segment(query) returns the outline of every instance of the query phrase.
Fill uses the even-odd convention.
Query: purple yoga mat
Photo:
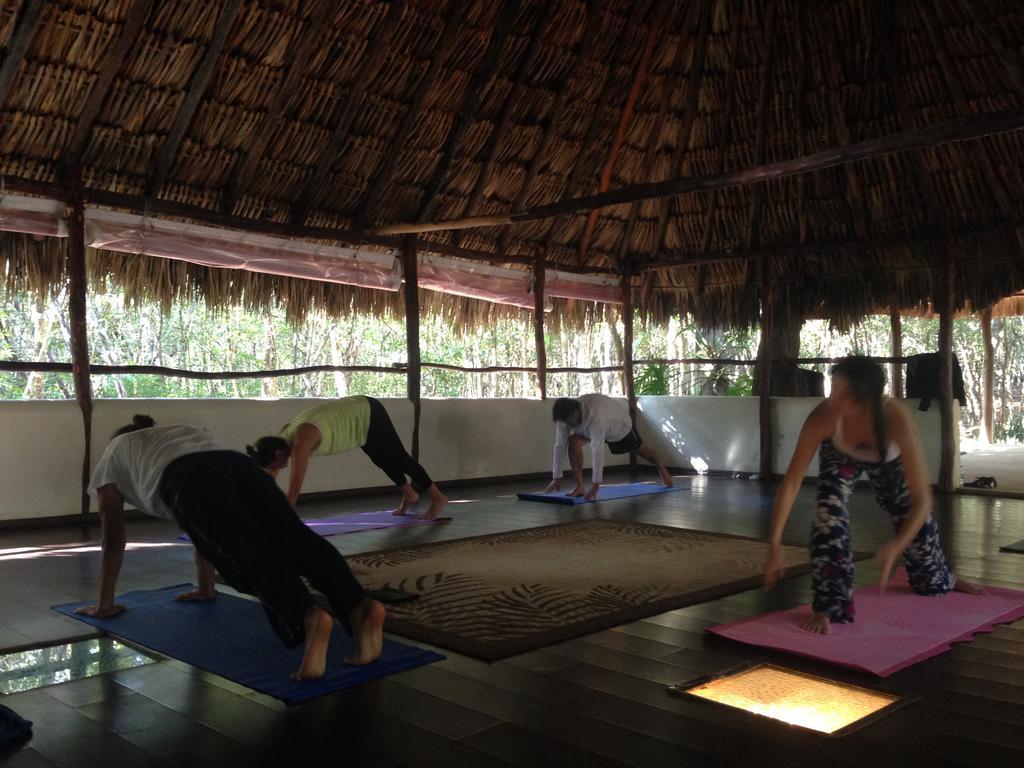
[[[744,643],[801,656],[886,677],[900,670],[948,650],[952,643],[970,641],[976,633],[991,631],[995,625],[1011,622],[1024,616],[1024,591],[987,587],[984,595],[973,595],[957,592],[932,597],[915,595],[907,585],[905,573],[901,571],[883,594],[877,586],[859,589],[855,593],[856,621],[846,624],[833,624],[829,635],[816,635],[800,628],[799,623],[811,613],[808,606],[764,615],[710,628],[709,632]]]
[[[361,513],[314,519],[303,519],[304,523],[318,534],[324,537],[343,534],[347,534],[363,531],[400,527],[408,527],[449,521],[451,517],[441,517],[429,520],[422,519],[414,515],[394,516],[390,510]],[[186,541],[190,540],[186,534],[182,534],[178,538]]]

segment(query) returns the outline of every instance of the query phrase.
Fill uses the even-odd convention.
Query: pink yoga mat
[[[833,624],[830,635],[817,635],[799,628],[800,621],[811,614],[808,606],[764,615],[710,628],[709,632],[744,643],[801,656],[886,677],[902,669],[948,650],[952,643],[970,641],[976,633],[991,631],[994,625],[1011,622],[1024,616],[1024,591],[987,587],[984,595],[973,595],[957,592],[928,597],[914,594],[907,585],[905,573],[901,571],[883,594],[877,586],[859,589],[855,593],[856,621],[848,624]]]

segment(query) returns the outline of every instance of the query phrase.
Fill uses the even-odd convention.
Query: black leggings
[[[407,482],[406,476],[410,477],[413,487],[420,493],[431,486],[433,482],[422,466],[411,457],[404,447],[387,412],[381,403],[373,397],[366,397],[370,407],[370,419],[367,437],[362,449],[374,464],[384,471],[395,485],[402,486]]]
[[[287,647],[295,647],[305,640],[304,618],[314,601],[303,581],[303,576],[329,599],[334,615],[347,627],[347,616],[366,594],[337,549],[301,522],[275,481],[250,458],[235,451],[212,451],[184,455],[167,466],[161,478],[159,493],[202,556],[216,567],[223,578],[238,591],[258,596],[276,633]]]

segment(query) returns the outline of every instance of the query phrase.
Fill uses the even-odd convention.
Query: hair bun
[[[142,428],[146,428],[155,426],[155,421],[150,415],[135,414],[132,419],[132,424],[137,427]]]
[[[259,452],[254,446],[250,445],[246,445],[245,450],[248,455],[253,458],[257,457]]]

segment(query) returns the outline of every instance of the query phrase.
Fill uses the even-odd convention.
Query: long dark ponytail
[[[851,355],[839,361],[831,370],[832,375],[842,375],[847,381],[851,397],[858,402],[871,404],[875,438],[881,463],[885,462],[888,451],[888,442],[884,414],[884,393],[886,378],[883,367],[869,358],[858,355]]]
[[[112,437],[116,437],[123,434],[129,433],[143,429],[154,427],[155,423],[154,419],[148,415],[137,414],[133,416],[131,423],[121,427],[114,432]]]

